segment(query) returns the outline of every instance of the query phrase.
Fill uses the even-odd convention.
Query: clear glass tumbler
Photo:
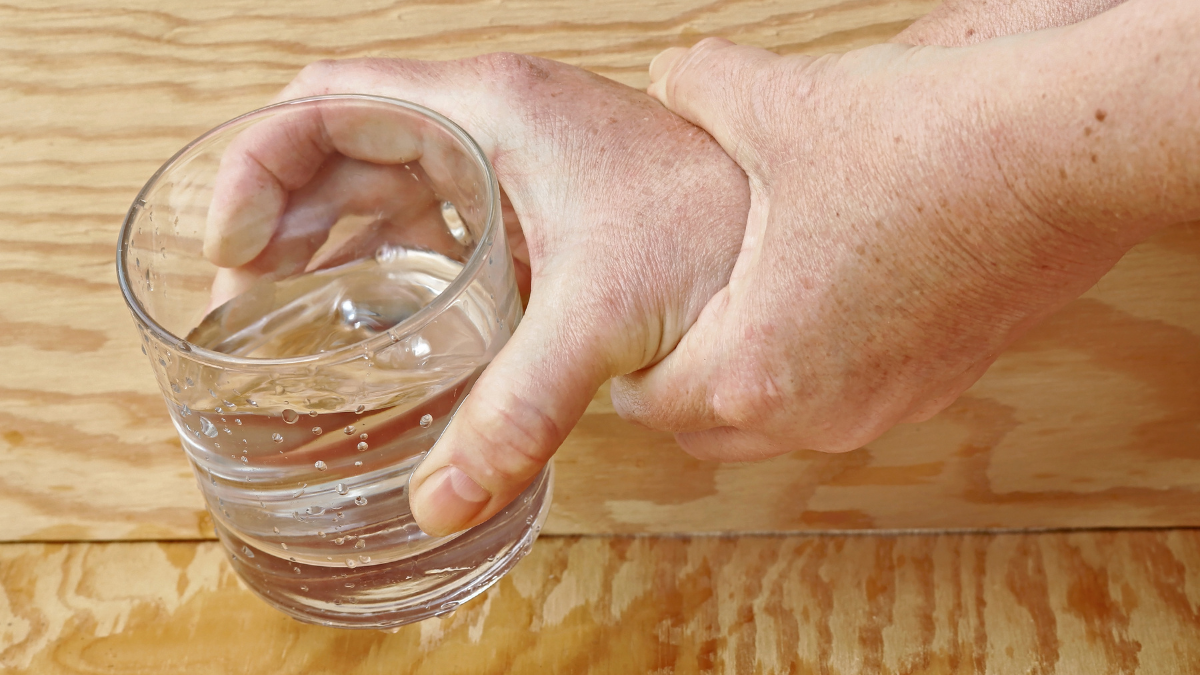
[[[337,95],[290,101],[260,109],[219,126],[185,147],[148,181],[129,211],[120,235],[117,265],[120,285],[221,540],[242,580],[268,603],[299,620],[340,627],[388,628],[450,611],[499,579],[531,548],[551,503],[552,473],[548,467],[513,504],[485,523],[450,538],[429,537],[418,528],[409,511],[407,479],[520,319],[521,308],[502,220],[498,183],[484,153],[460,127],[433,111],[402,101],[359,95]],[[213,210],[227,209],[231,172],[248,155],[271,154],[279,172],[301,168],[285,180],[285,208],[242,219],[240,228],[268,227],[271,242],[251,261],[232,269],[216,266],[204,252]],[[348,156],[337,144],[382,143],[391,163]],[[313,124],[335,128],[317,147],[296,143]],[[241,180],[242,198],[253,202],[258,185]],[[287,154],[321,152],[316,172],[302,170],[313,157]],[[228,228],[221,236],[237,238],[240,230]]]

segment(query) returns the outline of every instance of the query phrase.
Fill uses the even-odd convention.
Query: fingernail
[[[419,524],[425,533],[435,536],[443,536],[461,530],[480,513],[492,496],[488,492],[461,470],[452,465],[437,470],[420,485],[412,496],[412,507],[414,514],[419,514]]]
[[[650,80],[652,84],[658,80],[670,70],[674,65],[688,50],[684,48],[674,47],[665,50],[657,55],[652,61],[649,68]]]

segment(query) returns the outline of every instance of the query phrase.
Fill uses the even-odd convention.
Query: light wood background
[[[181,145],[216,123],[263,104],[310,60],[362,56],[444,59],[506,49],[560,59],[642,88],[649,59],[661,49],[714,34],[784,52],[838,50],[885,40],[931,8],[933,0],[456,0],[263,3],[246,0],[65,0],[0,4],[0,542],[0,558],[0,671],[18,673],[678,672],[909,673],[1200,673],[1200,539],[1195,531],[754,537],[747,532],[1200,526],[1200,225],[1179,226],[1136,248],[1097,286],[1012,348],[964,398],[927,424],[900,427],[863,450],[836,456],[799,451],[761,464],[717,465],[691,460],[669,438],[622,423],[602,391],[559,455],[557,492],[547,534],[734,533],[730,538],[546,538],[500,586],[446,619],[428,621],[393,635],[343,632],[294,624],[239,589],[214,542],[212,531],[116,287],[113,260],[118,225],[140,185]]]
[[[696,538],[555,537],[541,540],[527,559],[495,587],[450,615],[402,628],[399,632],[343,631],[300,624],[276,612],[240,588],[216,542],[72,544],[16,544],[0,547],[0,669],[14,674],[105,673],[205,674],[528,673],[787,673],[823,675],[1013,673],[1044,675],[1188,674],[1200,672],[1200,534],[1193,531],[1159,532]]]

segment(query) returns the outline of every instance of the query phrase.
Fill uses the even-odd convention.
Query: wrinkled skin
[[[411,100],[444,113],[465,127],[491,157],[507,197],[506,220],[519,278],[530,296],[526,317],[411,480],[413,513],[424,530],[441,535],[484,521],[519,493],[552,455],[603,381],[615,375],[614,405],[628,418],[675,432],[685,450],[718,461],[760,458],[803,447],[837,452],[860,446],[899,421],[925,420],[969,386],[1013,338],[1093,283],[1146,230],[1109,233],[1078,227],[1011,178],[995,148],[978,137],[983,110],[969,92],[973,75],[957,52],[892,44],[819,59],[787,57],[709,40],[690,52],[671,52],[654,64],[654,96],[713,135],[688,124],[643,94],[561,64],[511,54],[444,63],[380,60],[317,63],[304,70],[279,98],[339,92],[371,93]],[[289,211],[345,184],[352,194],[338,208],[371,210],[378,195],[404,190],[387,167],[416,159],[436,185],[454,172],[415,146],[383,149],[371,125],[331,121],[270,139],[250,139],[233,153],[205,246],[208,257],[225,268],[213,295],[227,298],[257,277],[332,264],[338,252],[313,258],[322,234],[289,230]],[[1111,0],[968,2],[947,3],[897,38],[910,44],[966,45],[990,36],[1075,22],[1112,4]],[[383,226],[364,237],[403,236]]]
[[[645,94],[564,64],[520,55],[496,54],[462,61],[435,63],[394,60],[323,62],[309,66],[278,96],[282,100],[331,93],[368,93],[409,100],[445,114],[465,128],[490,157],[509,203],[506,222],[519,279],[529,294],[525,316],[512,338],[482,375],[447,430],[411,478],[413,512],[424,530],[440,535],[484,521],[518,495],[548,461],[606,379],[650,366],[670,352],[705,304],[728,279],[743,231],[750,196],[744,175],[711,137],[675,116]],[[338,261],[336,252],[312,259],[328,232],[307,232],[305,210],[341,193],[337,211],[371,211],[390,198],[415,215],[437,205],[432,194],[418,194],[400,164],[412,161],[450,192],[453,172],[417,140],[397,143],[394,131],[362,119],[334,118],[248,135],[225,156],[208,230],[205,255],[224,268],[213,291],[217,304],[264,275],[284,275]],[[368,234],[385,241],[403,237],[403,231],[387,228]]]
[[[1129,248],[1158,228],[1196,217],[1194,136],[1187,133],[1189,104],[1178,97],[1195,77],[1191,51],[1194,8],[1176,1],[1163,17],[1152,4],[1136,0],[1082,24],[950,49],[883,45],[819,58],[779,55],[717,39],[662,53],[652,65],[650,93],[675,112],[710,132],[747,173],[752,197],[746,236],[733,275],[671,355],[646,371],[617,379],[612,392],[620,414],[650,426],[675,430],[682,447],[699,458],[755,460],[802,448],[839,452],[863,446],[899,422],[926,420],[950,404],[1021,334],[1094,284]]]

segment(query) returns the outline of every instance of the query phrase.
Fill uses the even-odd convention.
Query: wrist
[[[1098,245],[1109,244],[1124,250],[1166,226],[1200,217],[1200,175],[1195,158],[1200,150],[1193,114],[1200,102],[1197,64],[1200,15],[1188,1],[1150,4],[1135,1],[1077,25],[996,40],[967,49],[963,67],[978,78],[980,134],[1006,187],[1035,219]],[[1185,21],[1181,14],[1198,15]]]

